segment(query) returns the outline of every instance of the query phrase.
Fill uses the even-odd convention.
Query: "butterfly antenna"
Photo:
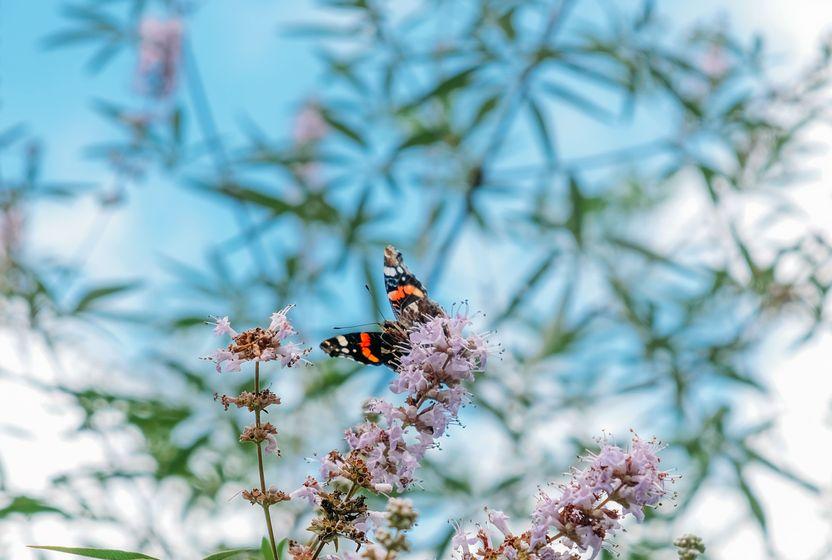
[[[369,323],[359,324],[348,326],[336,326],[332,328],[335,330],[352,329],[357,328],[375,325],[378,323],[371,322]]]
[[[383,324],[386,320],[380,306],[379,306],[378,302],[374,296],[373,298],[373,293],[369,285],[365,283],[364,286],[370,296],[374,309],[376,313],[379,318],[379,324]]]

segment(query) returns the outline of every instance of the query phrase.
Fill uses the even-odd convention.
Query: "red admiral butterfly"
[[[384,274],[386,293],[394,313],[396,320],[383,322],[381,332],[356,332],[329,338],[320,344],[321,349],[331,356],[350,358],[364,364],[373,365],[386,365],[392,369],[396,369],[400,357],[408,348],[408,330],[415,324],[430,318],[446,315],[444,310],[427,296],[427,291],[418,279],[412,274],[404,263],[402,256],[393,246],[389,245],[384,250]]]

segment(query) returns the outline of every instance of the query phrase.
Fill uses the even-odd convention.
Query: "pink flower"
[[[269,329],[263,329],[258,327],[239,333],[232,328],[228,317],[218,318],[214,323],[214,333],[218,335],[228,335],[234,340],[227,347],[216,350],[208,358],[215,362],[217,371],[235,372],[240,371],[243,363],[250,361],[260,362],[279,361],[285,367],[293,366],[303,358],[310,350],[296,343],[287,341],[286,338],[297,333],[286,317],[292,306],[288,306],[272,315]]]
[[[363,457],[372,479],[371,484],[376,488],[395,488],[401,491],[413,482],[416,471],[427,450],[436,445],[436,440],[444,434],[449,424],[456,420],[458,412],[467,397],[467,392],[462,383],[473,379],[475,372],[480,372],[488,351],[483,336],[463,334],[470,321],[466,316],[459,314],[452,318],[443,313],[416,323],[408,333],[408,349],[401,358],[396,377],[389,385],[393,393],[405,393],[405,404],[397,406],[380,399],[370,400],[365,407],[367,412],[381,417],[377,421],[366,422],[347,431],[345,439],[351,451]],[[340,474],[338,469],[333,467],[332,456],[327,456],[321,474],[328,479]]]
[[[215,324],[214,333],[219,336],[220,335],[226,334],[232,337],[232,338],[238,336],[238,333],[232,329],[230,323],[229,318],[226,316],[215,320],[217,321],[213,324]]]
[[[12,206],[0,210],[0,259],[12,256],[19,251],[21,245],[24,221],[23,215],[19,208]]]
[[[552,530],[563,533],[568,544],[573,544],[581,550],[592,550],[594,557],[599,553],[607,536],[620,528],[620,519],[630,513],[639,521],[643,520],[645,507],[655,506],[666,493],[665,484],[668,474],[658,469],[659,459],[656,452],[660,449],[655,441],[646,442],[634,435],[629,453],[614,445],[604,444],[597,455],[589,454],[584,460],[589,464],[585,469],[576,471],[557,500],[543,495],[532,517],[535,534],[540,535]]]
[[[295,118],[293,133],[293,139],[296,145],[303,145],[316,142],[325,137],[328,131],[328,126],[323,116],[320,105],[315,100],[308,100],[297,114]]]
[[[277,439],[275,435],[270,434],[266,437],[264,449],[267,453],[272,453],[277,456],[280,456],[280,451],[279,451]]]
[[[183,24],[181,20],[177,18],[165,20],[150,18],[144,18],[139,25],[139,54],[137,76],[138,89],[143,93],[158,98],[164,98],[170,96],[175,90],[177,85],[182,46]]]
[[[318,494],[320,490],[320,486],[317,480],[310,476],[309,476],[301,487],[290,493],[291,500],[300,499],[305,499],[312,505],[316,505],[318,498]]]
[[[491,510],[486,508],[487,515],[490,523],[496,527],[504,536],[511,536],[512,534],[508,526],[507,522],[509,518],[504,512],[497,510]]]
[[[702,57],[699,65],[701,71],[709,78],[713,80],[719,80],[725,76],[730,69],[731,65],[726,49],[722,44],[713,43]]]
[[[479,539],[475,536],[470,535],[463,530],[461,526],[457,524],[455,527],[455,532],[451,541],[451,546],[452,550],[460,550],[462,554],[462,558],[467,560],[474,557],[471,552],[471,546],[477,543]]]
[[[620,529],[622,519],[629,514],[641,521],[644,516],[644,508],[657,505],[666,492],[665,485],[669,473],[659,470],[658,452],[660,447],[655,440],[645,441],[635,436],[628,452],[617,446],[605,443],[597,454],[589,454],[583,459],[588,465],[583,469],[574,471],[569,482],[561,487],[561,493],[556,498],[541,492],[536,509],[532,512],[530,528],[518,536],[512,535],[507,523],[508,517],[501,512],[487,509],[489,521],[504,535],[502,545],[493,545],[483,528],[478,531],[476,539],[472,539],[458,528],[453,542],[454,549],[460,549],[463,560],[470,560],[475,557],[515,559],[525,557],[535,560],[580,560],[573,550],[583,552],[590,551],[590,560],[599,554],[610,536]],[[473,553],[469,546],[479,542],[479,548]],[[558,544],[566,549],[560,552],[552,546]]]

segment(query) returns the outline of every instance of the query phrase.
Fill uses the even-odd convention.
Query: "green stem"
[[[325,544],[325,541],[321,541],[318,546],[311,560],[316,560],[320,554]]]
[[[277,560],[277,547],[269,509],[269,505],[265,504],[262,505],[272,551],[274,559]],[[262,443],[258,441],[256,445],[257,449],[258,467],[261,493],[265,496],[266,489]],[[255,373],[254,388],[255,394],[259,394],[260,390],[259,362],[255,362]],[[259,407],[255,409],[255,426],[259,429],[261,425],[261,411]]]

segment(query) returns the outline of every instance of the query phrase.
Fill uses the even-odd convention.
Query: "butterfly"
[[[381,331],[356,332],[335,336],[324,341],[319,345],[323,351],[333,357],[347,357],[366,365],[385,365],[395,370],[400,358],[408,347],[408,330],[416,324],[446,314],[441,306],[428,297],[426,288],[410,271],[405,264],[401,253],[390,244],[384,250],[384,277],[386,293],[395,317],[395,321],[383,321]]]

